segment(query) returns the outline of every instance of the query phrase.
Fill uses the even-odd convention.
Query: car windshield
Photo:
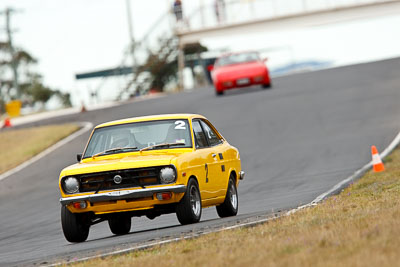
[[[259,57],[257,53],[255,52],[249,52],[247,53],[232,54],[225,56],[224,56],[218,59],[215,65],[216,66],[222,66],[236,64],[249,62],[258,61],[259,59]]]
[[[185,148],[192,147],[192,143],[191,138],[188,120],[182,119],[178,119],[176,120],[165,120],[131,123],[100,128],[96,129],[90,139],[86,150],[84,154],[83,158],[88,158],[94,156],[99,156],[111,154],[138,151],[144,148],[147,148],[145,150],[155,149],[176,148]],[[161,144],[175,144],[173,145],[159,145]]]

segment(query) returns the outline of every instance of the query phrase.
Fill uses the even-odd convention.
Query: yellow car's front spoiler
[[[93,203],[97,202],[122,200],[139,198],[150,197],[157,193],[167,192],[178,193],[183,193],[187,190],[185,185],[175,185],[173,186],[167,186],[151,188],[128,190],[115,191],[88,195],[71,197],[60,198],[60,203],[63,205],[67,205],[74,202],[83,201],[88,201]]]

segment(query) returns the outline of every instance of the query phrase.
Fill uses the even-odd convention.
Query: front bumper
[[[122,200],[140,198],[150,197],[157,193],[166,192],[179,193],[183,193],[187,190],[185,185],[175,185],[173,186],[167,186],[161,187],[140,189],[115,191],[88,195],[78,196],[72,197],[60,198],[60,203],[63,205],[67,205],[74,202],[83,201],[87,201],[93,203],[97,202],[110,201]]]

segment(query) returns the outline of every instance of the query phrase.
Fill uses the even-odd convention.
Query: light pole
[[[202,27],[205,27],[205,21],[204,8],[204,4],[203,0],[200,0],[200,7],[201,21]]]
[[[17,98],[21,98],[21,94],[18,81],[18,64],[15,53],[15,49],[13,45],[12,37],[11,22],[10,24],[11,14],[13,12],[15,12],[15,10],[10,8],[7,8],[4,13],[6,18],[6,29],[8,41],[8,48],[10,53],[11,59],[11,66],[13,74],[13,88],[16,90]]]
[[[136,61],[135,56],[135,43],[134,39],[133,30],[132,20],[131,11],[130,0],[126,0],[127,18],[128,22],[128,26],[130,42],[130,51],[132,59],[132,73],[134,76],[135,69],[135,65]]]

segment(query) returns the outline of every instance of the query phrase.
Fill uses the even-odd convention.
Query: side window
[[[221,141],[217,134],[215,132],[208,124],[203,121],[201,121],[201,124],[203,128],[207,139],[210,145],[210,146],[214,146],[221,143]]]
[[[202,129],[199,121],[195,120],[192,124],[193,125],[193,129],[195,140],[195,144],[196,148],[200,148],[207,147],[208,145],[206,138]]]

